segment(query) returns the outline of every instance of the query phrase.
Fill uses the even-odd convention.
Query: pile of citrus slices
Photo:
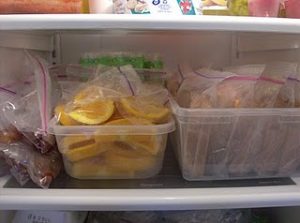
[[[141,173],[148,171],[154,168],[160,160],[161,154],[164,149],[166,136],[158,135],[141,135],[123,134],[109,135],[101,134],[96,132],[88,135],[79,135],[61,136],[58,142],[60,149],[64,156],[66,166],[69,170],[72,176],[80,178],[99,178],[103,177],[120,178],[129,178],[137,176]],[[165,105],[154,100],[149,97],[131,96],[121,97],[106,97],[101,87],[94,85],[89,85],[81,90],[67,103],[58,105],[55,109],[55,114],[60,125],[67,126],[118,126],[118,127],[142,125],[151,126],[168,122],[170,117],[170,110]]]

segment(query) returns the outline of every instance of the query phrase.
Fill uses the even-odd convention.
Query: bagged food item
[[[0,143],[9,143],[17,141],[21,139],[21,134],[17,130],[4,116],[2,109],[8,101],[12,101],[27,94],[29,92],[30,92],[34,85],[34,77],[30,68],[28,68],[24,62],[26,59],[26,53],[22,50],[17,50],[2,48],[0,50],[0,54],[3,58],[0,63],[0,76],[2,76],[0,83]],[[19,66],[15,66],[16,63]],[[13,60],[10,58],[14,58]]]
[[[300,18],[300,2],[297,0],[284,0],[284,4],[286,13],[286,17],[291,18]]]
[[[5,118],[14,126],[42,153],[46,153],[54,147],[55,143],[54,136],[47,133],[48,127],[48,122],[52,115],[52,105],[57,101],[60,96],[60,91],[51,79],[45,62],[39,57],[28,55],[27,66],[34,67],[34,70],[35,84],[31,86],[31,91],[25,95],[22,95],[7,102],[3,109],[4,109]]]
[[[216,106],[219,108],[240,108],[253,107],[254,86],[257,80],[257,78],[256,77],[246,76],[233,76],[225,79],[217,85],[216,90],[217,95],[216,101],[217,99]]]
[[[279,13],[280,0],[229,0],[228,5],[230,14],[232,15],[243,16],[247,16],[266,17],[277,17]]]
[[[12,175],[14,176],[21,185],[23,185],[30,179],[39,186],[43,188],[47,188],[51,183],[55,177],[59,174],[61,167],[61,159],[59,153],[56,151],[52,151],[46,154],[41,154],[33,149],[31,145],[23,141],[22,143],[21,141],[16,143],[6,144],[1,145],[0,149],[3,156],[10,167]]]
[[[57,105],[55,112],[56,116],[50,126],[55,135],[59,150],[63,154],[65,167],[68,174],[78,179],[137,178],[143,178],[152,176],[160,170],[168,133],[174,128],[170,115],[170,111],[168,107],[168,92],[159,81],[146,78],[147,74],[143,72],[144,78],[141,78],[131,66],[101,68],[100,66],[94,78],[81,85],[68,100]]]
[[[42,0],[8,0],[6,1],[1,1],[0,6],[0,13],[5,14],[28,13],[57,13],[55,14],[62,13],[79,13],[84,12],[83,1],[87,1],[85,0],[46,0],[48,1]]]
[[[4,112],[5,116],[18,130],[20,132],[37,148],[41,153],[45,153],[54,148],[55,142],[54,136],[46,134],[48,133],[39,126],[42,122],[38,101],[38,96],[36,91],[34,91],[25,96],[21,98],[8,103],[4,108]]]
[[[217,83],[222,81],[226,77],[228,77],[235,74],[228,72],[222,72],[205,68],[203,68],[196,71],[191,74],[181,83],[179,88],[176,94],[177,96],[177,100],[180,106],[185,107],[195,108],[200,107],[212,107],[212,102],[208,93],[208,92],[212,93],[215,89],[211,88],[217,84]]]
[[[296,99],[295,90],[298,84],[298,80],[296,78],[290,77],[289,77],[284,85],[281,89],[277,97],[274,107],[279,108],[291,108],[295,107]]]
[[[172,95],[180,98],[188,92],[186,91],[198,91],[202,92],[206,89],[212,84],[216,83],[227,77],[235,75],[234,73],[230,72],[224,72],[208,68],[202,68],[195,70],[191,68],[189,64],[178,64],[177,69],[167,81],[167,87]],[[188,105],[191,103],[186,102],[186,97],[183,101],[179,100],[180,102]],[[195,93],[199,95],[199,92]]]
[[[267,64],[265,69],[255,85],[254,92],[254,99],[255,107],[260,108],[267,108],[274,107],[277,98],[281,90],[285,84],[289,76],[291,76],[296,73],[297,65],[298,64],[281,62],[277,62],[275,63],[271,63]],[[293,95],[287,95],[287,97],[293,97]]]

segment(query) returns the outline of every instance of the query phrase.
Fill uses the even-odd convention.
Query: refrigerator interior
[[[273,61],[281,61],[298,62],[300,57],[300,36],[296,34],[264,33],[213,31],[128,31],[123,30],[115,31],[79,31],[74,30],[70,31],[0,31],[0,54],[2,66],[0,70],[1,79],[0,83],[4,83],[12,77],[7,73],[22,73],[22,66],[18,66],[13,59],[18,57],[20,52],[26,49],[33,50],[42,54],[47,58],[50,64],[77,64],[82,56],[86,53],[95,52],[133,52],[159,55],[163,59],[166,69],[170,71],[177,69],[178,65],[188,64],[195,68],[205,67],[219,69],[230,66],[246,64],[261,64]],[[176,160],[169,145],[168,151],[165,159],[167,172],[177,175],[180,178]],[[184,185],[178,181],[176,187],[172,182],[168,183],[166,187],[174,187],[179,188]],[[202,182],[202,184],[195,182],[193,187],[214,185],[214,184]],[[97,188],[98,183],[89,182],[92,188]],[[114,187],[114,184],[109,183],[105,188]],[[252,184],[251,180],[242,184]],[[62,183],[58,183],[56,187],[61,187]],[[283,183],[290,183],[287,179]],[[222,186],[222,182],[216,184]]]
[[[258,64],[273,61],[283,61],[298,62],[300,57],[300,35],[294,34],[266,33],[199,31],[133,31],[129,30],[111,31],[85,31],[68,30],[64,31],[0,31],[0,64],[12,63],[9,72],[23,72],[13,63],[13,59],[17,52],[27,48],[45,54],[50,64],[76,64],[84,53],[89,52],[114,51],[123,51],[147,53],[156,53],[162,57],[168,70],[177,69],[177,65],[189,62],[194,68],[209,67],[220,69],[227,66],[246,64]],[[190,183],[182,180],[171,146],[168,147],[163,174],[155,178],[142,181],[122,181],[122,186],[116,181],[82,181],[75,180],[65,175],[60,176],[53,184],[53,188],[97,189],[102,188],[108,189],[113,188],[123,189],[128,188],[186,188],[209,187],[221,187],[225,184],[230,187],[247,186],[257,186],[261,183],[254,181],[224,182],[194,182]],[[11,178],[3,178],[0,185],[9,188],[20,188]],[[292,184],[289,179],[276,180],[278,179],[262,183],[266,185],[281,185]],[[6,80],[8,74],[7,70],[0,69],[1,82]],[[35,187],[31,183],[27,188]]]

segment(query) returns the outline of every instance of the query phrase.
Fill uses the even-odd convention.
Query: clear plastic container
[[[215,180],[257,178],[284,177],[290,176],[297,173],[297,169],[300,165],[300,109],[295,108],[287,109],[191,109],[179,107],[175,101],[171,101],[172,109],[176,117],[177,129],[175,133],[171,135],[172,143],[175,148],[181,167],[184,178],[188,180]]]
[[[140,125],[104,126],[61,126],[57,124],[55,118],[51,122],[50,129],[55,135],[59,151],[62,153],[66,172],[72,177],[80,179],[123,179],[146,178],[156,175],[161,170],[168,134],[176,129],[173,120],[166,124],[154,125]]]

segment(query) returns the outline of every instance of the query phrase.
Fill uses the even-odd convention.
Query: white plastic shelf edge
[[[300,33],[300,19],[265,18],[245,17],[215,16],[197,16],[155,15],[137,15],[91,14],[63,14],[57,15],[41,14],[33,15],[0,15],[0,30],[107,30],[111,29],[122,30],[202,30],[225,31],[238,31],[261,32],[295,33]]]
[[[6,189],[4,188],[0,189],[0,209],[4,210],[19,209],[50,210],[79,210],[118,211],[125,210],[129,211],[146,210],[182,210],[205,209],[217,209],[240,208],[290,206],[300,206],[300,185],[290,185],[288,186],[237,187],[231,188],[217,188],[181,189],[85,189]]]

